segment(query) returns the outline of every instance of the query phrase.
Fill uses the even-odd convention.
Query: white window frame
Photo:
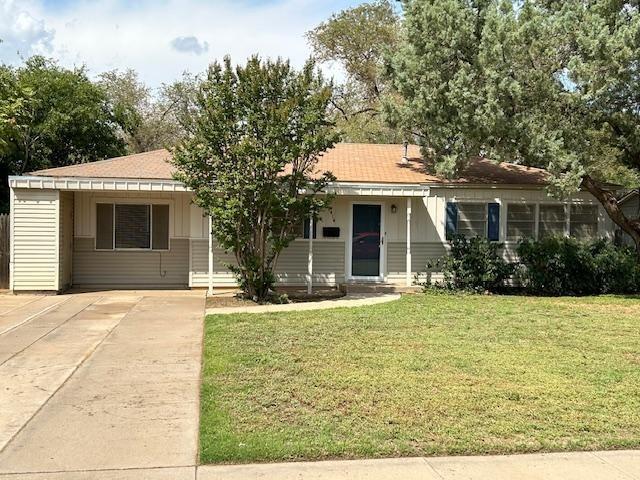
[[[484,236],[480,238],[488,239],[488,228],[489,224],[488,219],[489,219],[488,214],[488,203],[496,203],[490,200],[485,201],[479,200],[473,200],[468,200],[455,202],[458,206],[456,218],[456,234],[459,234],[460,214],[460,205],[480,205],[484,206]]]
[[[571,206],[575,205],[594,206],[596,207],[597,215],[597,229],[595,238],[601,237],[601,233],[599,205],[593,202],[574,202],[540,201],[523,201],[510,201],[506,202],[505,229],[505,239],[506,239],[508,211],[510,205],[514,204],[519,205],[530,205],[535,206],[535,240],[540,240],[540,206],[564,206],[565,217],[564,236],[570,237],[571,227],[570,229],[571,221]],[[519,240],[506,240],[505,243],[514,244],[518,243]]]
[[[93,205],[94,223],[94,251],[109,252],[119,251],[126,252],[169,252],[171,249],[171,234],[172,206],[170,201],[158,201],[146,199],[134,199],[130,199],[117,201],[96,199]],[[149,248],[116,248],[116,214],[115,210],[116,205],[145,205],[149,207],[150,216],[149,235]],[[112,233],[113,237],[112,241],[113,248],[109,249],[105,249],[97,248],[97,204],[108,204],[112,205]],[[168,248],[164,249],[153,248],[153,206],[159,206],[157,205],[168,206],[169,210]]]
[[[569,234],[570,236],[571,232],[571,220],[570,216],[572,207],[583,206],[595,207],[596,216],[595,217],[595,224],[596,228],[595,237],[591,238],[598,238],[600,231],[599,210],[599,206],[595,204],[591,203],[573,203],[568,205],[568,214],[569,212],[567,226]],[[574,237],[580,240],[588,239],[589,237],[586,238]]]
[[[534,238],[538,238],[539,230],[539,222],[540,204],[536,202],[519,201],[517,202],[507,202],[504,214],[504,235],[505,243],[514,244],[519,242],[523,237],[514,240],[508,238],[509,212],[511,205],[516,205],[520,206],[522,205],[529,206],[533,207],[534,222],[534,227],[533,232]]]

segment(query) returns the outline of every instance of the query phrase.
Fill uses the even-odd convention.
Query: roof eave
[[[174,180],[160,179],[105,178],[83,177],[59,177],[35,175],[29,175],[25,176],[9,176],[9,187],[14,188],[39,189],[70,190],[77,191],[146,191],[169,192],[185,192],[190,190],[182,183]]]

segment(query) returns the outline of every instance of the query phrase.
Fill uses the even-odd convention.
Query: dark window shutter
[[[152,249],[169,250],[169,205],[152,205]]]
[[[446,239],[448,240],[452,239],[456,232],[457,228],[457,223],[458,211],[457,204],[452,202],[447,202],[446,207]]]
[[[114,248],[113,241],[113,223],[114,219],[113,214],[114,204],[106,204],[98,203],[96,206],[96,249],[112,250]]]
[[[487,236],[489,241],[499,241],[500,219],[500,205],[497,203],[488,203],[488,221]]]

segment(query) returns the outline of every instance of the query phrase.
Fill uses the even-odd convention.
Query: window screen
[[[534,238],[535,236],[535,205],[517,204],[509,204],[507,212],[507,240],[518,240],[525,237]]]
[[[487,229],[487,204],[458,203],[458,218],[457,233],[469,238],[477,236],[486,237]]]
[[[113,249],[113,204],[96,204],[96,249],[106,249],[110,250]]]
[[[152,205],[152,248],[154,249],[169,250],[169,205]]]
[[[598,225],[598,208],[594,205],[572,205],[570,213],[570,235],[581,239],[593,238],[597,235]]]
[[[540,205],[539,234],[541,238],[546,236],[565,235],[566,223],[565,209],[564,205]]]
[[[115,242],[116,248],[150,249],[150,206],[141,204],[115,204]]]

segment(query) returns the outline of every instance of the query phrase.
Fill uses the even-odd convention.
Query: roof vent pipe
[[[405,140],[403,143],[404,153],[403,151],[403,156],[401,162],[401,164],[408,164],[408,141]]]

